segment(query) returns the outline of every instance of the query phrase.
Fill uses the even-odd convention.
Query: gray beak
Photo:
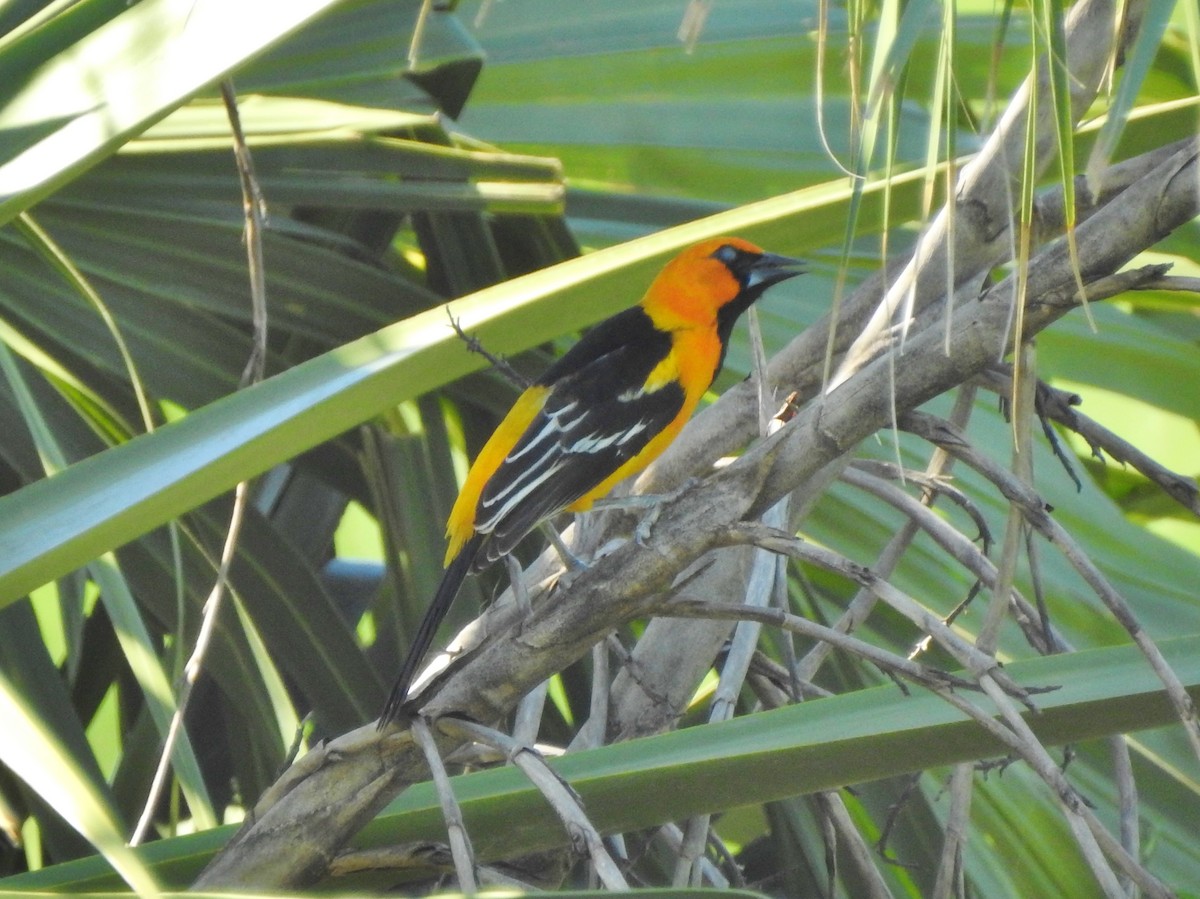
[[[760,287],[764,288],[807,272],[806,263],[802,260],[769,253],[764,253],[752,264],[747,275],[746,287]]]

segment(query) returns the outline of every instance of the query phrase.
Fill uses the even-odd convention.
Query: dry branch
[[[1078,410],[1082,399],[1077,395],[1043,384],[1039,388],[1040,408],[1047,417],[1080,435],[1088,444],[1095,456],[1106,454],[1118,462],[1130,465],[1194,515],[1200,516],[1200,489],[1194,480],[1169,469],[1130,442],[1109,430]],[[999,365],[980,375],[980,383],[1003,396],[1008,396],[1012,380],[1007,373],[1007,366]],[[1151,281],[1146,285],[1151,287],[1158,282]]]
[[[1075,540],[1050,516],[1047,506],[1030,487],[1016,479],[985,455],[976,451],[964,435],[950,425],[924,413],[910,411],[901,419],[901,426],[941,446],[987,477],[1037,531],[1058,549],[1137,644],[1164,685],[1178,715],[1194,754],[1200,759],[1200,724],[1195,706],[1185,688],[1172,671],[1154,642],[1141,626],[1129,605]]]

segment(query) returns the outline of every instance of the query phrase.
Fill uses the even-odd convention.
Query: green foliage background
[[[484,290],[451,308],[494,349],[533,371],[578,330],[629,304],[673,247],[670,235],[626,243],[709,213],[809,187],[772,208],[746,207],[746,236],[813,261],[813,273],[774,291],[760,312],[768,353],[830,308],[842,263],[851,284],[911,244],[928,207],[920,191],[927,155],[969,154],[1030,66],[1029,10],[958,3],[950,50],[941,8],[931,3],[831,8],[820,80],[815,6],[779,0],[714,4],[694,48],[676,38],[684,2],[463,2],[420,19],[418,2],[199,3],[83,1],[0,5],[0,488],[0,715],[9,749],[0,749],[0,824],[9,837],[0,889],[116,887],[102,862],[71,862],[99,850],[133,887],[186,885],[240,811],[271,784],[292,748],[370,721],[441,567],[441,528],[463,469],[513,395],[447,329],[443,301]],[[1145,291],[1093,309],[1097,330],[1073,316],[1038,339],[1041,373],[1084,396],[1084,410],[1185,476],[1200,473],[1200,326],[1195,295]],[[1125,595],[1156,639],[1199,633],[1200,524],[1142,477],[1073,443],[1084,484],[1078,491],[1043,444],[1036,452],[1037,487]],[[1088,874],[1043,785],[1018,765],[978,783],[965,876],[973,895],[1087,895]],[[1109,120],[1122,126],[1117,158],[1196,133],[1199,24],[1188,2],[1150,4],[1145,72],[1119,77]],[[1179,889],[1200,881],[1193,822],[1200,808],[1196,764],[1176,726],[1132,734],[1147,866]],[[231,586],[174,761],[174,786],[153,818],[161,840],[135,855],[122,846],[141,810],[229,517],[228,489],[256,478]],[[796,791],[728,812],[716,829],[741,855],[752,885],[795,896],[826,882],[819,815]],[[216,80],[231,72],[270,219],[264,238],[270,329],[267,383],[237,391],[251,344],[242,205]],[[878,33],[899,35],[891,71],[899,74],[875,168],[898,174],[886,224],[877,203],[864,203],[852,241],[842,241],[855,200],[815,125],[818,107],[833,157],[854,168],[859,107]],[[889,845],[914,870],[880,865],[894,895],[920,895],[935,863],[944,819],[941,768],[919,779]],[[831,489],[806,525],[807,536],[869,563],[902,519],[844,484]],[[1126,637],[1063,561],[1044,551],[1039,576],[1055,622],[1080,648],[1120,645]],[[894,582],[944,615],[966,594],[969,578],[919,540]],[[1106,814],[1113,808],[1111,767],[1102,742],[1084,742],[1069,772]],[[406,831],[438,838],[427,796],[406,794],[363,840]],[[848,798],[860,830],[874,840],[904,781],[884,778]],[[818,621],[835,617],[847,586],[807,571],[795,604]],[[586,698],[581,672],[564,674],[546,739],[565,742]],[[1193,222],[1146,255],[1197,276],[1200,230]],[[609,764],[631,781],[664,750],[650,740],[612,759],[580,760],[580,781]],[[1009,430],[982,398],[971,433],[1003,456]],[[1007,506],[965,471],[957,482],[1001,533]],[[879,675],[845,662],[825,676],[837,693],[879,684]],[[915,635],[883,614],[861,632],[869,641],[904,648]],[[1103,103],[1074,140],[1079,167],[1106,137]],[[646,820],[669,820],[672,797],[620,793],[645,807]],[[489,286],[596,249],[592,261],[487,290]],[[718,390],[748,373],[749,351],[740,336]],[[702,761],[667,757],[662,763],[705,791]],[[913,747],[887,760],[896,775],[928,765]],[[460,623],[496,583],[493,574],[460,601]],[[890,731],[881,723],[864,742],[866,756],[888,751]],[[939,59],[952,60],[953,96],[939,99]],[[1004,636],[1002,659],[1030,655],[1016,633]],[[919,468],[927,451],[905,440],[901,458]],[[480,807],[504,795],[481,775]],[[506,852],[543,847],[549,829]],[[888,437],[862,453],[892,458]],[[645,879],[671,881],[649,858]],[[752,751],[739,769],[754,781]]]

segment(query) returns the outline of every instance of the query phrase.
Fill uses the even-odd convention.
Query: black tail
[[[378,727],[382,729],[388,724],[399,717],[408,697],[409,688],[436,636],[439,627],[448,612],[476,558],[482,541],[480,535],[475,535],[470,538],[447,568],[434,596],[420,624],[393,688],[379,719]]]

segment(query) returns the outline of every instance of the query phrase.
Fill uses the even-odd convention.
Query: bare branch
[[[957,429],[925,413],[909,412],[901,420],[901,426],[943,447],[989,479],[1014,506],[1020,509],[1026,520],[1059,550],[1101,600],[1138,646],[1165,687],[1179,717],[1194,753],[1200,758],[1200,723],[1195,706],[1183,685],[1163,657],[1154,641],[1145,633],[1129,605],[1075,540],[1051,517],[1044,501],[1026,486],[984,454],[978,452]]]
[[[1077,409],[1083,401],[1078,395],[1042,384],[1039,389],[1042,407],[1048,417],[1080,435],[1090,446],[1094,454],[1105,453],[1117,461],[1131,466],[1161,488],[1166,493],[1195,515],[1200,516],[1200,489],[1192,479],[1174,472],[1162,465],[1128,441],[1102,426]],[[998,365],[980,375],[980,382],[1005,397],[1009,387],[1004,365]],[[1151,279],[1146,285],[1157,283]]]
[[[477,891],[474,854],[459,805],[455,796],[438,747],[425,720],[418,718],[412,721],[411,731],[426,760],[441,806],[448,836],[452,859],[460,888],[470,896]]]
[[[660,616],[742,621],[749,620],[780,628],[801,636],[825,641],[836,647],[871,662],[882,670],[931,689],[935,686],[947,686],[969,690],[978,688],[972,682],[940,670],[914,662],[858,639],[778,609],[738,604],[704,602],[692,600],[675,600],[656,607],[653,611]]]
[[[143,810],[130,841],[130,845],[137,845],[145,839],[167,782],[169,763],[182,730],[193,687],[201,672],[221,608],[249,499],[249,482],[243,481],[236,486],[230,520],[213,586],[204,605],[202,622],[192,652],[185,665],[180,684],[177,706],[170,723]],[[265,373],[268,316],[262,240],[266,206],[241,125],[240,114],[232,81],[227,79],[221,82],[222,97],[231,129],[235,161],[242,190],[247,267],[249,277],[252,327],[251,352],[240,379],[239,388],[262,382]]]
[[[605,848],[600,834],[587,817],[578,794],[546,764],[544,759],[536,750],[502,733],[475,723],[452,718],[443,718],[438,723],[439,728],[452,737],[480,741],[503,751],[511,762],[520,769],[547,801],[563,823],[573,846],[590,858],[606,889],[623,891],[629,889],[625,878]]]

